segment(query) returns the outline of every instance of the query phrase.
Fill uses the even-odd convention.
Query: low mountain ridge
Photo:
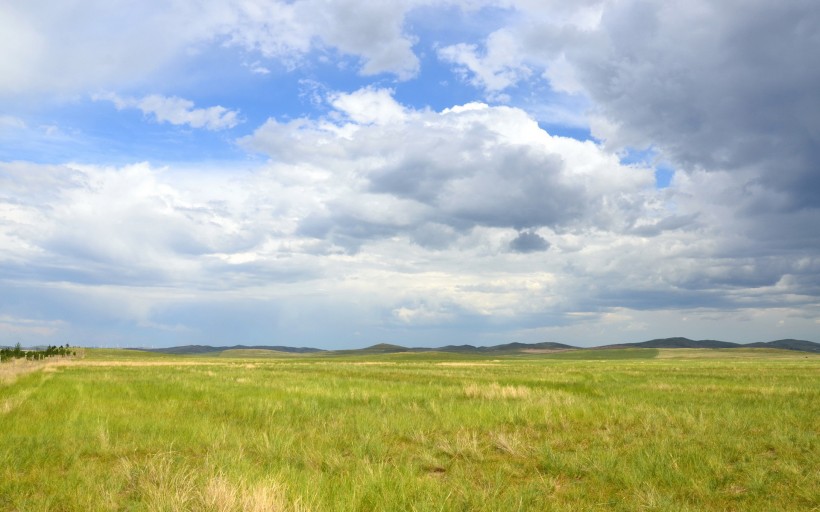
[[[761,342],[753,343],[743,346],[758,348],[774,348],[809,352],[820,353],[820,344],[810,341],[791,339],[782,339],[769,342]]]
[[[608,345],[598,348],[604,348],[608,349],[617,348],[713,348],[734,348],[748,346],[736,343],[714,340],[693,340],[682,337],[667,338],[655,339],[642,342]]]
[[[327,350],[305,347],[269,346],[249,346],[241,345],[216,347],[201,345],[197,345],[152,349],[131,349],[169,354],[190,355],[217,353],[227,350],[266,350],[302,354],[324,353],[342,355],[365,354],[385,354],[407,352],[442,352],[471,354],[504,353],[510,354],[549,350],[590,350],[632,348],[654,348],[658,349],[671,348],[720,349],[745,348],[760,348],[781,349],[816,353],[820,353],[820,343],[804,340],[784,339],[767,342],[759,342],[744,344],[715,340],[693,340],[681,337],[655,339],[642,342],[624,343],[585,348],[554,342],[545,342],[529,344],[516,342],[492,346],[451,345],[435,348],[419,347],[413,348],[387,343],[381,343],[361,349]]]

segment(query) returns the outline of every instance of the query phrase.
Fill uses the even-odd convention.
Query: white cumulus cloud
[[[221,106],[216,106],[205,108],[195,108],[192,101],[177,97],[168,97],[154,94],[139,98],[122,97],[114,93],[96,94],[92,99],[111,101],[120,110],[131,108],[140,109],[145,115],[152,116],[157,122],[178,125],[187,125],[193,128],[204,128],[208,130],[219,130],[232,128],[241,122],[238,111],[230,110]]]

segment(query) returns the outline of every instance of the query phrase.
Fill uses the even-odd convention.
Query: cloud
[[[203,325],[236,325],[228,316],[242,307],[245,327],[275,320],[278,331],[295,333],[335,310],[335,323],[314,333],[339,339],[342,326],[377,337],[377,325],[399,334],[419,324],[429,328],[510,324],[550,311],[570,310],[577,299],[578,277],[560,275],[569,257],[578,266],[577,249],[604,248],[644,215],[654,193],[652,170],[621,165],[596,145],[550,135],[520,109],[469,104],[439,111],[413,110],[395,101],[387,90],[365,89],[328,96],[333,109],[326,117],[281,123],[271,119],[241,144],[270,154],[270,161],[243,173],[211,172],[198,166],[158,168],[145,163],[117,167],[75,164],[48,166],[22,162],[0,164],[0,236],[6,249],[0,259],[0,280],[9,291],[8,304],[36,304],[45,317],[67,321],[65,332],[117,333],[117,325],[131,325],[130,333],[149,333],[155,339],[203,339]],[[530,250],[548,237],[552,245],[547,253],[510,253],[510,241],[524,233],[517,248]],[[24,306],[15,316],[37,317]]]
[[[137,3],[68,0],[44,9],[35,2],[0,7],[0,93],[14,108],[0,118],[0,130],[8,142],[0,161],[0,308],[0,331],[24,328],[31,339],[54,332],[85,341],[149,339],[162,343],[249,341],[329,345],[381,340],[419,344],[555,339],[578,342],[623,341],[626,332],[645,338],[676,334],[746,340],[769,336],[781,322],[798,327],[789,335],[807,337],[816,332],[820,291],[820,184],[818,176],[818,70],[810,64],[817,36],[817,10],[810,2],[690,3],[675,6],[658,1],[581,2],[501,1],[358,3],[346,0]],[[283,71],[303,70],[298,78],[342,75],[361,89],[327,92],[338,85],[301,80],[314,113],[241,105],[245,114],[271,117],[237,143],[258,155],[239,162],[206,165],[196,159],[164,168],[147,163],[49,165],[30,162],[77,161],[80,137],[69,124],[31,115],[27,105],[57,103],[103,89],[117,92],[96,97],[165,124],[223,131],[242,122],[235,108],[198,106],[178,96],[142,96],[155,83],[179,86],[218,73],[233,59],[246,80],[269,84]],[[431,50],[476,90],[446,88],[462,104],[436,109],[399,102],[420,92],[412,82],[384,86],[392,80],[446,79],[422,52]],[[668,187],[658,190],[651,164],[624,164],[623,151],[649,149],[676,171]],[[434,15],[459,9],[470,24],[459,29],[407,16],[420,6]],[[63,137],[67,158],[43,157],[52,137]],[[590,127],[598,143],[557,136]],[[480,94],[507,107],[469,101]],[[28,94],[45,101],[15,101]]]
[[[501,265],[497,255],[507,251],[528,256],[548,251],[555,267],[565,269],[561,279],[563,308],[595,311],[621,306],[639,309],[710,307],[729,308],[751,303],[768,308],[781,299],[784,287],[804,296],[795,302],[809,305],[816,293],[811,286],[812,265],[805,265],[807,244],[818,237],[808,234],[813,214],[790,229],[804,239],[788,253],[778,240],[767,247],[756,241],[751,226],[781,226],[785,219],[737,216],[738,203],[731,194],[743,196],[728,173],[703,172],[678,178],[671,189],[656,190],[652,169],[624,165],[598,145],[548,135],[525,113],[515,108],[470,104],[436,112],[406,110],[375,129],[364,116],[360,125],[343,116],[281,124],[271,119],[242,143],[270,154],[277,167],[307,169],[323,192],[316,210],[298,223],[297,234],[331,243],[352,256],[372,251],[377,247],[412,243],[444,260],[454,253],[479,254],[474,261],[495,261],[491,266]],[[476,311],[475,305],[465,306],[465,297],[448,295],[445,299],[467,311]],[[779,265],[767,260],[769,250],[777,250]]]
[[[412,49],[414,38],[403,31],[404,17],[414,2],[378,3],[363,4],[354,0],[308,0],[296,2],[252,0],[229,3],[226,10],[232,13],[232,19],[218,29],[226,34],[228,45],[237,46],[270,59],[276,59],[292,67],[298,66],[305,55],[314,50],[328,50],[359,57],[363,60],[360,71],[364,76],[390,72],[403,81],[417,75],[419,62]]]
[[[264,343],[283,342],[325,346],[370,343],[377,339],[414,344],[500,343],[520,334],[522,340],[560,339],[582,343],[623,340],[626,332],[646,325],[646,337],[669,335],[659,322],[683,334],[707,332],[714,323],[703,316],[725,318],[735,330],[744,310],[761,334],[772,319],[783,320],[784,313],[754,316],[761,309],[782,308],[795,332],[812,332],[820,288],[820,260],[801,246],[788,246],[776,238],[762,247],[738,228],[747,219],[725,215],[731,205],[712,203],[712,196],[692,193],[703,190],[722,198],[731,183],[723,174],[702,172],[664,191],[651,188],[651,173],[624,167],[607,157],[598,163],[595,144],[546,146],[566,162],[565,167],[545,167],[542,172],[561,172],[583,184],[570,200],[603,196],[615,223],[581,207],[551,225],[518,229],[494,202],[515,208],[503,190],[488,186],[472,204],[487,204],[481,216],[461,214],[433,192],[419,194],[413,188],[374,192],[370,178],[396,150],[362,124],[334,136],[332,151],[295,154],[286,162],[274,160],[240,173],[136,164],[117,168],[87,165],[49,166],[19,162],[0,164],[0,278],[4,291],[0,306],[11,318],[48,319],[36,325],[85,343],[223,343],[227,339]],[[514,109],[473,106],[438,112],[408,112],[406,118],[386,124],[402,142],[425,126],[451,145],[447,160],[432,159],[439,167],[465,158],[470,172],[496,174],[494,152],[508,145],[543,146],[553,140],[535,125],[528,127]],[[460,188],[458,175],[445,175],[441,185],[454,193],[475,194],[476,188]],[[542,187],[532,191],[534,198],[565,193]],[[26,332],[27,340],[49,335],[43,330]],[[812,217],[804,218],[804,233],[812,234]],[[637,226],[654,226],[652,233],[633,233]],[[763,336],[743,327],[744,336]],[[699,215],[687,224],[693,210]]]
[[[222,263],[218,254],[247,252],[264,241],[266,229],[273,229],[274,224],[261,222],[251,228],[229,208],[233,201],[246,201],[248,196],[230,197],[222,192],[218,200],[210,193],[197,193],[197,198],[189,198],[188,185],[167,183],[164,173],[145,164],[138,164],[117,169],[92,166],[45,166],[19,164],[3,164],[1,177],[8,195],[3,194],[1,206],[6,213],[0,234],[10,240],[2,272],[8,276],[41,276],[47,280],[62,280],[103,284],[165,283],[169,280],[198,281],[201,272],[208,268],[241,279],[241,273]],[[218,188],[229,186],[220,179],[211,184]]]
[[[699,225],[697,222],[698,213],[686,215],[671,215],[658,220],[646,219],[644,223],[637,224],[631,231],[634,234],[648,237],[657,236],[665,231],[683,229],[695,229]]]
[[[107,93],[103,94],[97,94],[92,97],[96,102],[104,100],[112,102],[118,110],[133,108],[139,109],[146,115],[152,115],[157,122],[165,122],[175,125],[187,125],[193,128],[204,128],[212,131],[232,128],[241,122],[238,111],[229,110],[221,106],[217,106],[205,108],[194,108],[194,102],[182,98],[153,95],[146,96],[141,99],[122,97],[114,93]]]
[[[510,248],[513,252],[526,253],[545,251],[551,246],[548,241],[537,233],[533,231],[523,231],[518,234],[518,236],[510,242]]]
[[[39,340],[45,337],[50,337],[59,331],[64,322],[58,321],[47,321],[24,318],[19,318],[8,315],[0,315],[0,335],[4,338],[9,337],[18,339],[22,337]]]
[[[241,144],[269,154],[274,162],[306,168],[339,194],[325,202],[326,213],[315,212],[301,223],[302,233],[318,237],[377,238],[402,233],[428,240],[433,226],[445,226],[461,234],[478,225],[519,230],[542,227],[560,230],[594,228],[619,231],[633,224],[643,208],[644,195],[655,183],[651,169],[621,166],[615,157],[602,151],[594,144],[548,135],[523,110],[472,104],[436,112],[408,110],[399,106],[385,91],[367,89],[348,94],[331,96],[332,105],[341,110],[323,119],[302,119],[283,124],[271,118]],[[607,198],[614,193],[620,197],[616,202]],[[348,178],[343,182],[337,182],[340,175]]]
[[[0,91],[21,91],[36,79],[34,68],[41,64],[46,45],[44,35],[39,33],[32,20],[19,8],[13,7],[9,4],[0,7],[0,52],[4,57],[0,62]]]
[[[758,182],[789,194],[792,207],[820,207],[815,192],[820,187],[813,163],[817,161],[820,129],[820,101],[815,93],[820,80],[820,71],[806,64],[815,50],[820,23],[820,11],[809,2],[786,3],[752,2],[739,10],[727,3],[692,2],[681,8],[658,2],[624,2],[607,6],[600,26],[586,44],[569,49],[569,60],[575,64],[579,79],[597,105],[599,114],[617,129],[600,132],[613,145],[657,145],[678,167],[739,172],[738,180],[749,185]]]
[[[0,95],[23,95],[47,92],[62,94],[79,92],[92,88],[109,87],[143,79],[158,71],[187,48],[212,36],[219,24],[220,13],[216,6],[204,4],[199,7],[187,2],[179,2],[169,5],[142,3],[138,5],[116,0],[109,2],[96,1],[82,2],[69,0],[58,5],[43,5],[32,1],[2,6],[0,49],[4,57],[0,70]]]
[[[407,114],[403,106],[398,103],[393,97],[393,91],[389,89],[377,89],[369,87],[350,93],[334,93],[330,95],[329,101],[333,108],[356,124],[369,124],[384,125],[394,122],[403,120]]]
[[[412,49],[414,39],[403,31],[404,17],[413,2],[395,2],[387,3],[375,2],[363,4],[357,0],[344,0],[329,2],[322,0],[310,0],[297,5],[297,9],[303,21],[312,33],[319,37],[325,44],[344,53],[362,56],[364,62],[360,72],[365,75],[373,75],[386,72],[395,74],[399,79],[405,80],[417,75],[419,68],[419,61]]]
[[[572,94],[583,92],[582,84],[578,82],[574,67],[566,60],[565,51],[583,40],[583,35],[599,26],[603,3],[597,0],[585,2],[532,2],[524,0],[504,2],[514,12],[502,26],[491,32],[481,41],[456,43],[439,48],[437,53],[440,60],[454,65],[456,72],[476,88],[482,89],[492,98],[505,95],[504,91],[522,85],[526,86],[545,78],[549,80],[554,91]]]
[[[102,89],[115,90],[178,74],[190,62],[209,48],[219,47],[238,50],[243,53],[237,60],[251,62],[248,73],[265,73],[271,62],[292,70],[315,57],[333,61],[340,55],[359,59],[361,75],[369,76],[386,73],[403,80],[417,76],[420,61],[412,49],[417,39],[404,31],[404,19],[408,12],[427,0],[384,3],[347,0],[306,0],[298,2],[283,0],[218,0],[163,2],[152,0],[136,4],[124,0],[86,1],[67,0],[58,6],[28,2],[0,6],[0,52],[5,56],[0,65],[0,96],[46,93],[68,95]]]
[[[396,320],[404,324],[413,325],[438,324],[452,319],[456,316],[444,306],[433,306],[425,304],[402,306],[394,309],[392,313]]]
[[[329,243],[354,259],[398,255],[387,260],[400,267],[418,259],[428,261],[429,251],[435,251],[437,263],[468,281],[482,278],[454,265],[469,255],[473,266],[482,270],[505,268],[498,288],[451,293],[443,282],[426,282],[425,294],[411,297],[417,301],[434,292],[440,303],[455,306],[454,320],[468,314],[525,317],[529,310],[518,297],[505,307],[501,298],[514,290],[512,275],[534,271],[536,267],[523,267],[512,272],[501,254],[516,256],[549,255],[541,267],[561,276],[540,288],[532,303],[565,311],[604,311],[618,307],[642,310],[706,307],[729,309],[751,305],[770,307],[783,299],[784,289],[792,290],[795,307],[807,307],[816,297],[804,240],[790,252],[778,251],[779,263],[767,260],[766,249],[754,240],[745,217],[734,214],[739,203],[730,200],[735,182],[726,173],[702,172],[677,178],[672,188],[656,190],[651,168],[624,165],[597,144],[548,135],[523,110],[470,103],[437,112],[392,108],[394,115],[375,127],[365,115],[356,122],[344,112],[332,112],[325,118],[305,119],[283,124],[271,119],[241,143],[270,155],[272,165],[283,178],[302,168],[300,185],[320,190],[314,210],[297,223],[296,234]],[[415,310],[405,300],[393,309],[408,320]],[[386,97],[368,90],[348,96]],[[485,306],[484,299],[498,301],[494,307]],[[811,214],[800,225],[810,226]],[[772,228],[784,222],[772,219]]]
[[[512,22],[487,36],[482,43],[464,42],[442,48],[438,55],[467,74],[468,80],[491,95],[511,94],[510,90],[533,76],[541,76],[556,89],[589,97],[592,133],[611,149],[655,147],[678,171],[732,171],[739,187],[751,191],[758,185],[784,195],[779,201],[758,204],[758,208],[819,208],[820,174],[814,171],[820,154],[820,100],[815,92],[820,84],[820,69],[808,64],[814,54],[820,25],[820,12],[812,2],[775,3],[756,0],[739,9],[734,4],[697,1],[681,6],[658,1],[632,0],[620,2],[592,2],[566,7],[527,2],[511,2],[519,14]]]
[[[470,83],[491,93],[496,93],[514,85],[530,76],[531,70],[519,59],[522,54],[518,39],[506,30],[498,30],[487,37],[483,54],[479,53],[477,45],[461,43],[444,47],[438,50],[438,57],[445,61],[457,65],[461,73]]]
[[[810,2],[785,3],[753,2],[739,9],[728,3],[691,2],[679,7],[656,1],[592,2],[583,7],[590,16],[553,16],[555,6],[545,7],[524,2],[514,4],[522,15],[500,30],[519,51],[508,54],[492,51],[497,32],[480,44],[472,43],[466,56],[477,59],[467,69],[474,85],[492,93],[510,94],[527,77],[504,71],[527,68],[534,77],[543,77],[555,88],[586,96],[592,131],[608,150],[651,148],[677,171],[670,187],[645,203],[645,209],[624,231],[653,245],[640,254],[625,237],[618,238],[616,255],[598,260],[587,253],[583,272],[599,273],[586,265],[594,261],[604,269],[620,268],[625,279],[608,282],[615,292],[608,301],[602,287],[589,292],[608,308],[620,303],[648,309],[654,301],[668,308],[709,304],[722,308],[745,303],[768,308],[786,300],[782,290],[791,289],[790,299],[806,307],[816,296],[815,255],[820,248],[815,227],[820,221],[820,175],[816,171],[820,145],[820,101],[815,91],[820,87],[820,71],[809,65],[818,34],[820,11]],[[630,264],[620,256],[635,258]]]

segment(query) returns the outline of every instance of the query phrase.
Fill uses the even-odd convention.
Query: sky
[[[385,342],[420,347],[550,342],[587,346],[677,336],[745,343],[790,338],[820,341],[820,7],[816,0],[738,0],[671,2],[656,0],[395,0],[387,3],[350,0],[11,0],[0,3],[0,344],[147,347],[238,344],[354,348]]]

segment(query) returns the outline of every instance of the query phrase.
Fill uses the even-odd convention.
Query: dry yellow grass
[[[271,479],[253,483],[233,480],[220,473],[209,477],[203,484],[201,474],[193,468],[181,468],[175,461],[176,454],[172,451],[157,454],[146,463],[139,464],[128,459],[121,459],[118,472],[127,476],[129,483],[127,491],[140,496],[147,510],[179,512],[197,510],[212,512],[304,512],[310,509],[300,501],[291,502],[283,485]]]
[[[17,394],[13,396],[0,401],[0,415],[7,414],[16,408],[26,400],[31,394],[33,390],[27,390]]]
[[[437,450],[451,458],[464,459],[475,459],[481,456],[481,449],[478,434],[474,431],[465,429],[461,429],[454,435],[456,436],[440,438],[435,445]]]
[[[520,434],[514,433],[495,432],[491,434],[492,443],[498,450],[512,456],[522,456],[531,454],[527,443],[522,440]]]
[[[260,512],[301,511],[308,510],[299,503],[293,504],[288,502],[284,488],[278,483],[270,481],[249,485],[243,482],[237,483],[231,481],[221,475],[217,475],[209,480],[202,493],[202,504],[204,510],[216,512]]]
[[[454,367],[490,367],[495,366],[496,361],[491,361],[487,362],[445,362],[437,363],[437,366]]]
[[[502,386],[496,383],[482,385],[474,383],[471,383],[464,388],[464,392],[467,397],[474,398],[478,398],[491,400],[498,399],[520,399],[529,397],[532,391],[528,388],[523,386]]]
[[[55,364],[55,361],[29,361],[22,359],[18,359],[0,364],[0,384],[11,384],[15,382],[19,376],[43,369],[51,365]]]

